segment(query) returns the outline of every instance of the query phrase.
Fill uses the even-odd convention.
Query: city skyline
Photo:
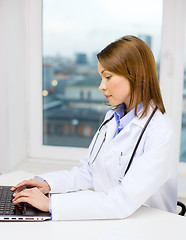
[[[161,34],[162,11],[163,5],[162,0],[155,1],[149,0],[138,1],[120,0],[113,1],[109,0],[93,0],[88,1],[83,0],[77,1],[69,0],[68,2],[56,0],[44,0],[43,5],[43,45],[44,55],[53,55],[60,54],[64,56],[72,57],[73,54],[79,52],[86,52],[89,57],[92,52],[98,52],[111,42],[125,35],[137,35],[142,34],[151,35],[153,40],[152,43],[152,50],[154,53],[156,59],[158,60],[160,52]]]

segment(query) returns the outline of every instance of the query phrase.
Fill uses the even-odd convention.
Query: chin
[[[109,102],[109,103],[112,107],[116,107],[120,105],[122,103],[116,102]]]

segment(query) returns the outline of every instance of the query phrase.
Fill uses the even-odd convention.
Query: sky
[[[59,54],[66,57],[71,57],[80,52],[86,53],[89,57],[92,53],[98,52],[111,42],[125,35],[134,35],[139,36],[139,34],[146,34],[152,36],[152,50],[157,61],[159,59],[161,38],[161,28],[162,18],[163,0],[157,0],[97,0],[43,0],[43,47],[45,56]]]

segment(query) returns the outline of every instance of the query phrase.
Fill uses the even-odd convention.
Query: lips
[[[112,96],[110,95],[103,95],[105,96],[107,100]]]

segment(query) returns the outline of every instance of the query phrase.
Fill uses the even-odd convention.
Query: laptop
[[[50,220],[51,218],[51,214],[48,212],[44,212],[39,210],[27,203],[23,203],[16,205],[15,206],[12,202],[13,196],[13,192],[9,190],[13,187],[11,186],[0,186],[0,221],[35,221],[41,221]]]

